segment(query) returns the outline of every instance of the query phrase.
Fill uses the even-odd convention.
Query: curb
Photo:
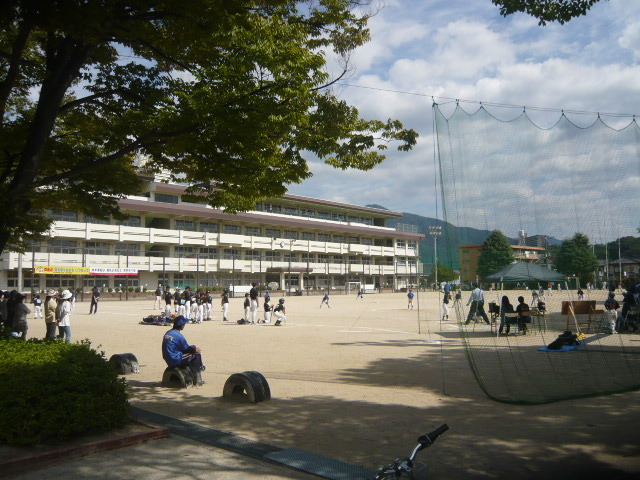
[[[93,453],[108,451],[131,446],[150,441],[169,437],[170,433],[168,428],[147,421],[143,421],[139,419],[133,419],[133,422],[143,425],[152,429],[151,431],[147,432],[125,435],[109,439],[93,441],[88,443],[71,447],[57,449],[40,454],[28,455],[12,459],[6,462],[0,463],[0,478],[4,478],[29,471],[36,470],[57,462],[61,460],[66,460],[83,456]]]

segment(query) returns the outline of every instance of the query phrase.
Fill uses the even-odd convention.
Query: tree
[[[591,248],[588,237],[581,233],[577,233],[571,238],[563,241],[561,245],[555,260],[555,266],[558,271],[566,275],[573,275],[578,276],[583,283],[594,282],[594,273],[598,266],[598,261]]]
[[[439,262],[437,264],[437,274],[438,282],[449,282],[454,280],[458,278],[453,269],[446,265]],[[429,283],[433,283],[435,280],[434,270],[428,275],[427,279]]]
[[[512,248],[507,237],[499,230],[494,230],[487,238],[484,242],[480,251],[478,263],[478,275],[482,278],[494,273],[503,268],[513,263],[515,260]]]
[[[170,179],[192,185],[187,192],[212,205],[233,212],[252,208],[257,201],[284,195],[288,184],[300,182],[311,175],[304,155],[314,154],[336,168],[371,169],[385,158],[382,151],[393,141],[405,152],[414,146],[418,134],[396,121],[364,120],[355,108],[331,94],[330,85],[347,73],[349,52],[369,40],[364,0],[317,0],[303,3],[292,0],[104,0],[87,2],[83,0],[5,0],[0,7],[0,160],[0,253],[8,246],[16,250],[48,228],[47,208],[70,208],[101,218],[120,215],[116,200],[141,189],[140,173],[168,172]],[[326,68],[329,53],[343,59],[343,71],[331,79]]]
[[[538,19],[540,25],[545,26],[547,22],[551,22],[556,21],[563,24],[576,17],[586,15],[593,5],[601,0],[492,0],[492,3],[500,7],[500,12],[502,16],[507,16],[517,12],[524,12]]]

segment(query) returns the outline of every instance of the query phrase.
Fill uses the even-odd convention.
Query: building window
[[[351,244],[360,244],[360,240],[359,237],[354,237],[350,236],[348,239],[348,243]]]
[[[109,285],[109,276],[90,276],[83,276],[83,287],[88,287],[92,288],[95,286],[99,288],[107,288]]]
[[[297,216],[299,213],[298,209],[293,207],[284,207],[284,214],[289,215]]]
[[[407,247],[410,249],[416,249],[417,245],[415,240],[408,240],[407,243]]]
[[[416,265],[416,261],[415,257],[409,257],[407,260],[407,264],[410,266],[414,266]]]
[[[331,220],[331,214],[328,212],[322,211],[318,211],[317,213],[317,217],[320,219],[327,220]]]
[[[94,217],[86,215],[84,217],[84,221],[85,223],[98,224],[107,224],[107,225],[111,224],[111,222],[110,218],[105,219],[101,219]]]
[[[78,252],[77,243],[76,241],[68,240],[50,240],[49,243],[48,252],[53,253],[74,254]]]
[[[179,230],[197,231],[196,230],[196,225],[194,221],[182,220],[175,220],[175,228]]]
[[[289,230],[285,230],[284,233],[284,238],[286,239],[290,239],[297,240],[298,238],[299,233],[296,231]]]
[[[72,211],[64,210],[52,209],[54,210],[48,210],[48,215],[51,220],[58,221],[65,221],[74,222],[78,221],[78,214]]]
[[[345,243],[345,236],[341,235],[333,235],[333,242],[338,243]]]
[[[89,242],[85,242],[85,253],[91,255],[111,255],[110,249],[110,245],[105,242],[91,242],[87,241]]]
[[[195,247],[177,246],[175,247],[174,248],[174,256],[180,258],[195,258]]]
[[[241,233],[241,226],[237,225],[225,224],[223,227],[223,232],[226,234],[236,234],[240,235]]]
[[[345,215],[334,213],[331,214],[331,219],[335,221],[345,222],[346,220],[346,219]]]
[[[331,235],[329,234],[319,233],[317,237],[318,239],[318,241],[325,242],[330,242],[331,240]]]
[[[301,208],[300,211],[300,216],[308,217],[312,218],[316,216],[316,214],[315,210],[305,209]]]
[[[402,257],[397,257],[397,266],[402,266],[403,268],[406,264],[406,258]]]
[[[301,239],[303,240],[314,241],[315,239],[315,234],[312,232],[302,232],[301,235]]]
[[[349,256],[349,263],[352,264],[360,264],[362,263],[359,258],[358,256]]]
[[[191,286],[195,285],[195,274],[179,273],[174,273],[174,288],[178,287],[183,289],[187,286]]]
[[[207,259],[213,259],[217,258],[217,256],[218,252],[216,248],[202,247],[200,247],[198,253],[200,258]]]
[[[261,252],[257,250],[247,250],[249,251],[245,251],[245,259],[259,261],[261,258]]]
[[[343,257],[338,255],[334,255],[333,258],[333,263],[338,264],[342,264],[344,263],[344,259]]]
[[[141,245],[133,243],[116,243],[115,253],[116,255],[131,256],[141,256]]]
[[[362,264],[367,265],[368,265],[372,264],[372,260],[371,257],[367,256],[363,256],[362,259]]]
[[[280,213],[281,211],[281,207],[282,206],[273,204],[267,203],[264,204],[264,209],[263,211],[271,213]]]
[[[179,202],[179,198],[178,196],[159,193],[155,193],[155,201],[158,202],[174,204],[178,204]]]
[[[218,233],[219,231],[219,225],[215,223],[201,222],[198,225],[200,233],[201,232]]]
[[[125,220],[118,223],[124,226],[137,227],[141,227],[141,217],[139,216],[130,216]]]
[[[405,240],[396,240],[396,247],[399,248],[404,248],[406,247],[406,243]]]
[[[302,261],[305,262],[314,263],[315,261],[315,254],[311,253],[302,253]]]
[[[48,288],[61,289],[69,289],[75,287],[75,276],[69,275],[46,275],[46,285]]]
[[[318,263],[329,263],[330,256],[326,254],[318,254]]]
[[[240,250],[236,249],[225,249],[224,251],[223,258],[228,260],[239,259],[240,259]]]
[[[266,254],[266,260],[269,261],[275,262],[279,262],[281,261],[281,257],[278,252],[271,251],[267,251]]]
[[[281,231],[278,229],[274,229],[266,228],[265,233],[267,237],[274,238],[280,238],[281,236]]]
[[[262,228],[258,227],[246,227],[245,230],[245,235],[250,236],[262,236]]]

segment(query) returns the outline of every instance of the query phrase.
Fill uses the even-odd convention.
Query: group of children
[[[165,309],[164,316],[171,319],[174,314],[183,317],[193,323],[199,323],[212,320],[213,312],[213,298],[210,291],[202,291],[192,292],[191,287],[187,285],[183,290],[176,288],[173,294],[167,289],[164,293]],[[240,323],[271,323],[271,315],[275,315],[277,319],[274,325],[279,326],[286,320],[284,298],[281,298],[275,307],[271,305],[269,290],[265,294],[263,307],[264,311],[264,320],[257,320],[258,302],[259,294],[255,282],[250,292],[245,294],[245,300],[244,305],[245,313],[244,317]],[[222,292],[220,305],[222,309],[223,321],[228,321],[230,291],[226,289]],[[157,299],[160,288],[156,292],[156,300],[155,307],[159,304]]]

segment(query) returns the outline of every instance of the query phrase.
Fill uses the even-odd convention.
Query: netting
[[[438,252],[451,265],[460,265],[463,281],[462,302],[454,303],[458,327],[443,325],[443,335],[461,335],[475,376],[486,394],[497,401],[532,404],[640,389],[640,335],[633,330],[639,323],[640,296],[634,294],[640,279],[636,265],[623,264],[615,244],[638,235],[640,203],[636,193],[640,191],[640,128],[634,118],[621,129],[611,128],[599,117],[583,128],[573,123],[563,112],[549,128],[540,128],[523,109],[515,119],[496,118],[506,113],[481,107],[474,113],[465,112],[456,102],[452,114],[444,115],[441,106],[433,105],[444,221],[444,252]],[[561,254],[560,242],[578,233],[584,234],[599,264],[592,275],[567,271],[553,281],[544,274],[554,274]],[[479,245],[493,230],[499,230],[511,239],[517,263],[495,275],[477,273]],[[564,345],[561,350],[541,351],[567,330],[580,336],[581,347]],[[479,282],[484,291],[484,310],[490,325],[478,314],[478,302],[468,305],[472,292],[470,282]],[[507,306],[499,311],[504,296],[514,308],[522,296],[530,311],[519,316]],[[604,307],[611,288],[620,308],[611,313]],[[584,255],[576,251],[568,256]]]

